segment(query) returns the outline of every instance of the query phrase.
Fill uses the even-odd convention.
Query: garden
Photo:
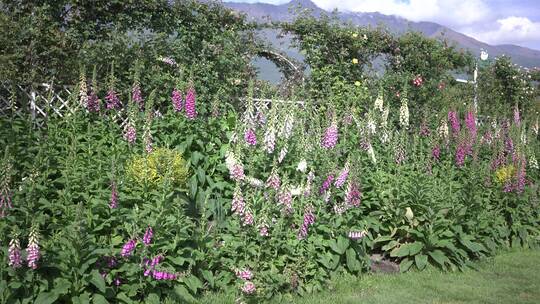
[[[291,22],[263,25],[292,36],[311,71],[304,79],[288,79],[277,85],[259,80],[250,60],[270,46],[257,34],[262,26],[214,2],[184,1],[108,1],[95,4],[61,0],[13,3],[0,1],[0,197],[0,303],[194,303],[208,294],[226,293],[239,302],[256,303],[325,291],[330,280],[346,275],[357,277],[373,271],[375,263],[388,263],[397,272],[441,270],[460,273],[476,267],[474,263],[509,248],[538,248],[540,244],[539,93],[540,70],[516,67],[507,56],[480,62],[474,55],[412,31],[397,37],[381,28],[360,28],[341,23],[331,15],[315,18],[301,11]],[[456,82],[456,74],[478,74],[474,85]],[[372,63],[382,59],[383,71]]]

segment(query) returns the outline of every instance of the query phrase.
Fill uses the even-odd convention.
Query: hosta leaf
[[[460,238],[460,243],[462,244],[470,250],[475,253],[482,251],[487,251],[485,247],[481,244],[474,242],[473,242],[466,238],[462,238],[461,240]]]
[[[55,302],[58,298],[58,296],[56,293],[52,292],[43,292],[38,295],[34,302],[36,304],[51,304]]]
[[[402,260],[399,267],[400,267],[400,272],[404,272],[408,270],[410,268],[414,261],[412,259],[407,258],[403,260]]]
[[[346,252],[346,254],[347,266],[350,271],[353,272],[359,271],[361,269],[361,265],[356,256],[356,253],[353,248],[349,248]]]
[[[397,246],[398,244],[399,246],[399,242],[393,240],[391,241],[387,244],[385,245],[381,248],[383,251],[387,251]]]
[[[409,244],[404,244],[399,247],[398,247],[391,251],[390,256],[393,257],[404,257],[409,255],[410,249]]]
[[[129,298],[125,293],[122,292],[116,295],[117,300],[118,299],[125,303],[130,304],[135,302]]]
[[[413,256],[419,253],[424,247],[423,243],[419,242],[415,242],[410,244],[409,245],[409,255],[412,256]]]
[[[414,256],[415,259],[416,267],[420,270],[424,269],[427,265],[428,261],[428,256],[423,254],[419,254]]]
[[[428,253],[431,258],[441,266],[444,266],[445,262],[449,260],[448,259],[444,253],[440,250],[435,250],[433,251]]]
[[[109,303],[103,295],[99,294],[95,294],[92,296],[93,300],[92,303],[97,304],[107,304]]]
[[[373,241],[374,243],[390,241],[393,239],[391,236],[380,236],[378,237]]]

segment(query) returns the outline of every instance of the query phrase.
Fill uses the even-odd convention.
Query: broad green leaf
[[[129,298],[125,293],[121,292],[116,295],[116,298],[120,300],[125,303],[130,304],[135,302]]]
[[[390,256],[393,257],[404,257],[409,255],[409,244],[404,244],[399,247],[398,247],[391,251]]]
[[[431,258],[441,266],[444,266],[445,261],[449,260],[441,250],[435,250],[433,251],[428,253]]]
[[[415,260],[416,266],[419,270],[423,270],[427,265],[428,261],[428,256],[423,254],[419,254],[414,256]]]
[[[193,294],[196,294],[198,290],[199,289],[203,286],[200,280],[195,276],[191,275],[183,279],[183,280],[187,287],[191,290]]]
[[[204,279],[209,283],[211,287],[214,287],[215,283],[214,276],[211,271],[206,270],[202,270],[201,272]]]
[[[399,267],[400,267],[400,272],[404,272],[408,270],[410,268],[414,261],[412,259],[407,258],[403,260],[402,260]]]
[[[154,304],[160,304],[160,300],[158,295],[155,293],[151,293],[146,297],[145,302],[145,303]]]
[[[92,303],[97,304],[107,304],[109,303],[103,295],[99,294],[93,294],[92,299],[93,299]]]
[[[176,295],[184,301],[189,302],[194,302],[195,300],[191,294],[189,292],[183,285],[179,284],[174,287],[174,291]]]
[[[361,270],[361,265],[356,256],[356,253],[353,248],[349,248],[346,252],[347,267],[351,272],[355,272]]]
[[[387,251],[397,246],[398,244],[399,246],[399,242],[398,242],[394,240],[391,241],[387,244],[385,245],[381,248],[383,251]]]
[[[332,240],[330,242],[330,247],[337,253],[341,255],[342,254],[344,254],[347,249],[349,245],[349,240],[341,236],[339,236],[337,240],[338,241]]]
[[[99,270],[94,270],[91,272],[90,283],[92,283],[101,293],[105,293],[105,282],[103,278],[99,272],[97,271]]]
[[[53,292],[42,292],[44,293],[40,293],[36,298],[34,302],[36,304],[51,304],[55,302],[58,298],[58,295]]]
[[[53,292],[57,294],[58,295],[63,295],[68,293],[70,288],[71,288],[71,282],[68,280],[64,278],[58,278],[54,280],[54,288]]]
[[[409,244],[409,256],[413,256],[419,253],[424,247],[423,243],[419,242],[416,242]]]

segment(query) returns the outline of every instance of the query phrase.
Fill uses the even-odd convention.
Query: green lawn
[[[479,262],[477,271],[456,272],[452,273],[440,271],[432,269],[420,272],[412,272],[395,275],[367,275],[360,277],[344,277],[330,283],[327,291],[306,296],[302,298],[294,296],[285,302],[290,303],[392,303],[506,303],[540,303],[540,251],[515,251],[502,253],[495,257]],[[226,295],[212,295],[204,298],[202,303],[234,303],[234,297]]]

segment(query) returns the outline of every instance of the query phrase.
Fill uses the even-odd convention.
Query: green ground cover
[[[447,304],[464,303],[540,303],[540,251],[510,251],[477,263],[478,269],[461,272],[444,272],[434,269],[429,269],[419,272],[410,272],[397,275],[366,275],[359,277],[347,276],[333,280],[326,291],[302,297],[283,298],[272,302],[301,303],[376,303],[380,304],[425,303],[443,303]],[[212,295],[204,298],[203,303],[234,303],[234,295]]]

